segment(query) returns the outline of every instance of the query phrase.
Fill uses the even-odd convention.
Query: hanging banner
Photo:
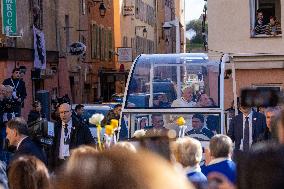
[[[45,69],[46,69],[46,54],[45,41],[43,32],[35,27],[33,27],[34,35],[34,68]]]
[[[8,36],[12,35],[10,36],[16,35],[17,31],[17,25],[16,4],[16,0],[1,0],[2,14],[2,34],[6,34]]]

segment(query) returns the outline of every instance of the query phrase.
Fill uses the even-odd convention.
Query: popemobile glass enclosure
[[[183,117],[185,121],[185,128],[184,132],[186,136],[190,136],[196,138],[201,141],[209,141],[212,136],[218,133],[224,133],[225,129],[224,125],[225,121],[224,108],[224,62],[220,61],[210,61],[206,54],[194,53],[187,53],[183,54],[165,54],[141,55],[137,57],[133,64],[128,78],[122,111],[121,127],[123,124],[128,130],[128,137],[131,138],[136,130],[153,128],[174,129],[178,133],[180,129],[177,123],[178,117]]]

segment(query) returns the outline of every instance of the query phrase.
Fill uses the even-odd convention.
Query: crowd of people
[[[92,135],[87,122],[82,116],[84,112],[84,106],[79,104],[73,112],[69,101],[62,101],[56,105],[56,111],[53,118],[55,122],[53,143],[48,151],[44,151],[38,143],[34,141],[29,131],[29,126],[45,117],[41,110],[41,103],[36,101],[32,104],[33,108],[30,112],[27,121],[21,117],[21,109],[26,95],[24,82],[20,79],[20,69],[14,69],[12,77],[7,79],[0,87],[1,116],[2,140],[7,139],[9,146],[14,152],[11,158],[7,162],[0,161],[0,187],[13,189],[24,188],[38,189],[107,188],[137,188],[194,189],[213,189],[217,188],[228,189],[242,188],[247,189],[255,189],[282,188],[284,171],[284,110],[278,107],[261,109],[258,113],[253,108],[239,106],[239,114],[231,119],[227,135],[219,134],[216,128],[216,116],[212,115],[206,116],[196,113],[191,116],[192,128],[186,132],[187,137],[173,138],[165,140],[165,136],[170,136],[169,131],[164,129],[165,120],[162,114],[156,113],[151,116],[153,126],[149,127],[148,118],[142,116],[139,121],[140,128],[150,129],[143,138],[153,138],[149,144],[143,143],[146,148],[142,148],[141,138],[112,144],[110,148],[99,149]],[[182,97],[173,101],[171,107],[215,107],[215,102],[206,93],[201,93],[194,97],[193,87],[187,86],[182,89]],[[113,119],[120,119],[122,104],[117,104],[105,117],[102,124],[107,125]],[[157,106],[169,107],[164,95],[160,94],[154,100]],[[123,115],[120,126],[127,128],[127,115]],[[121,138],[127,138],[127,130],[121,128]],[[204,140],[209,141],[209,148],[204,148],[200,143]],[[163,137],[159,131],[163,129]],[[167,153],[170,156],[160,156]],[[152,152],[159,151],[159,155]]]
[[[229,135],[218,134],[211,137],[208,148],[202,147],[200,141],[188,136],[171,140],[166,143],[158,143],[162,145],[169,145],[170,159],[153,153],[155,148],[144,149],[137,143],[141,138],[131,141],[118,142],[110,147],[102,150],[98,149],[89,135],[84,125],[76,126],[76,119],[72,119],[70,105],[65,102],[58,107],[61,121],[56,132],[57,138],[54,156],[55,167],[51,168],[47,165],[50,163],[37,147],[33,144],[26,132],[27,125],[23,118],[13,118],[7,124],[7,137],[11,145],[17,146],[16,152],[8,166],[6,172],[4,168],[0,169],[0,183],[3,188],[64,188],[68,189],[77,188],[159,188],[186,188],[209,189],[220,188],[224,189],[249,188],[259,188],[263,189],[274,188],[283,188],[284,165],[283,161],[284,155],[284,111],[273,108],[266,109],[265,114],[269,119],[265,120],[265,116],[242,107],[240,115],[235,117],[231,125]],[[270,138],[261,138],[261,124],[269,125],[267,130],[272,132]],[[251,127],[247,145],[245,130],[247,120],[252,122],[249,126]],[[158,134],[153,141],[154,146],[161,139]],[[236,142],[238,137],[243,134],[240,144]],[[236,127],[236,123],[245,125]],[[235,123],[238,118],[242,120]],[[251,119],[245,118],[251,115]],[[240,134],[240,128],[244,129]],[[161,149],[167,149],[161,145]],[[204,153],[206,159],[202,159]],[[153,137],[154,132],[149,136]],[[274,174],[267,174],[269,171]]]
[[[18,68],[14,68],[11,77],[4,80],[0,86],[0,125],[1,131],[0,142],[0,146],[1,150],[4,147],[6,134],[5,127],[6,123],[13,118],[22,116],[21,115],[21,109],[24,105],[24,101],[27,95],[26,90],[25,83],[23,80],[22,75],[23,77],[23,72]]]

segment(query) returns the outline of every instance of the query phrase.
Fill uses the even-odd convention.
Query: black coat
[[[269,128],[266,127],[264,133],[259,137],[258,141],[265,141],[272,140],[273,139],[271,135],[271,133],[269,129]]]
[[[12,161],[17,158],[24,155],[29,155],[34,156],[39,159],[46,164],[47,164],[47,160],[45,155],[43,151],[28,137],[24,139],[19,146],[19,147],[15,152],[14,156],[12,157]]]
[[[94,144],[94,138],[93,138],[89,129],[86,125],[83,124],[78,122],[77,119],[72,118],[72,122],[71,139],[69,146],[69,149],[73,149],[81,145],[87,145]],[[62,126],[62,122],[58,122],[55,126],[54,131],[55,135],[52,150],[52,156],[51,158],[52,166],[56,166],[58,165],[57,162],[59,155],[59,151],[61,135]]]
[[[243,114],[241,113],[233,118],[230,123],[228,134],[228,136],[233,140],[231,141],[235,142],[235,150],[239,150],[240,148],[241,141],[243,138]],[[256,143],[261,135],[264,133],[266,126],[266,119],[264,115],[260,113],[256,112],[253,111],[252,120],[252,143]]]

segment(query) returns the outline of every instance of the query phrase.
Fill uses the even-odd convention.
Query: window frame
[[[256,19],[257,10],[260,9],[261,9],[259,1],[262,1],[260,0],[251,0],[249,1],[250,13],[250,37],[253,38],[275,38],[282,37],[282,33],[281,34],[276,35],[260,34],[255,34],[254,32],[255,24],[257,17]],[[280,23],[281,31],[282,32],[281,12],[281,0],[271,0],[271,2],[269,2],[274,4],[275,14],[270,16],[276,16],[278,22]],[[277,7],[279,7],[280,11],[279,9],[278,13],[279,11],[279,15],[276,15],[277,9]],[[278,1],[280,6],[276,6],[277,5],[277,1]],[[268,19],[269,21],[269,17],[268,15]]]

